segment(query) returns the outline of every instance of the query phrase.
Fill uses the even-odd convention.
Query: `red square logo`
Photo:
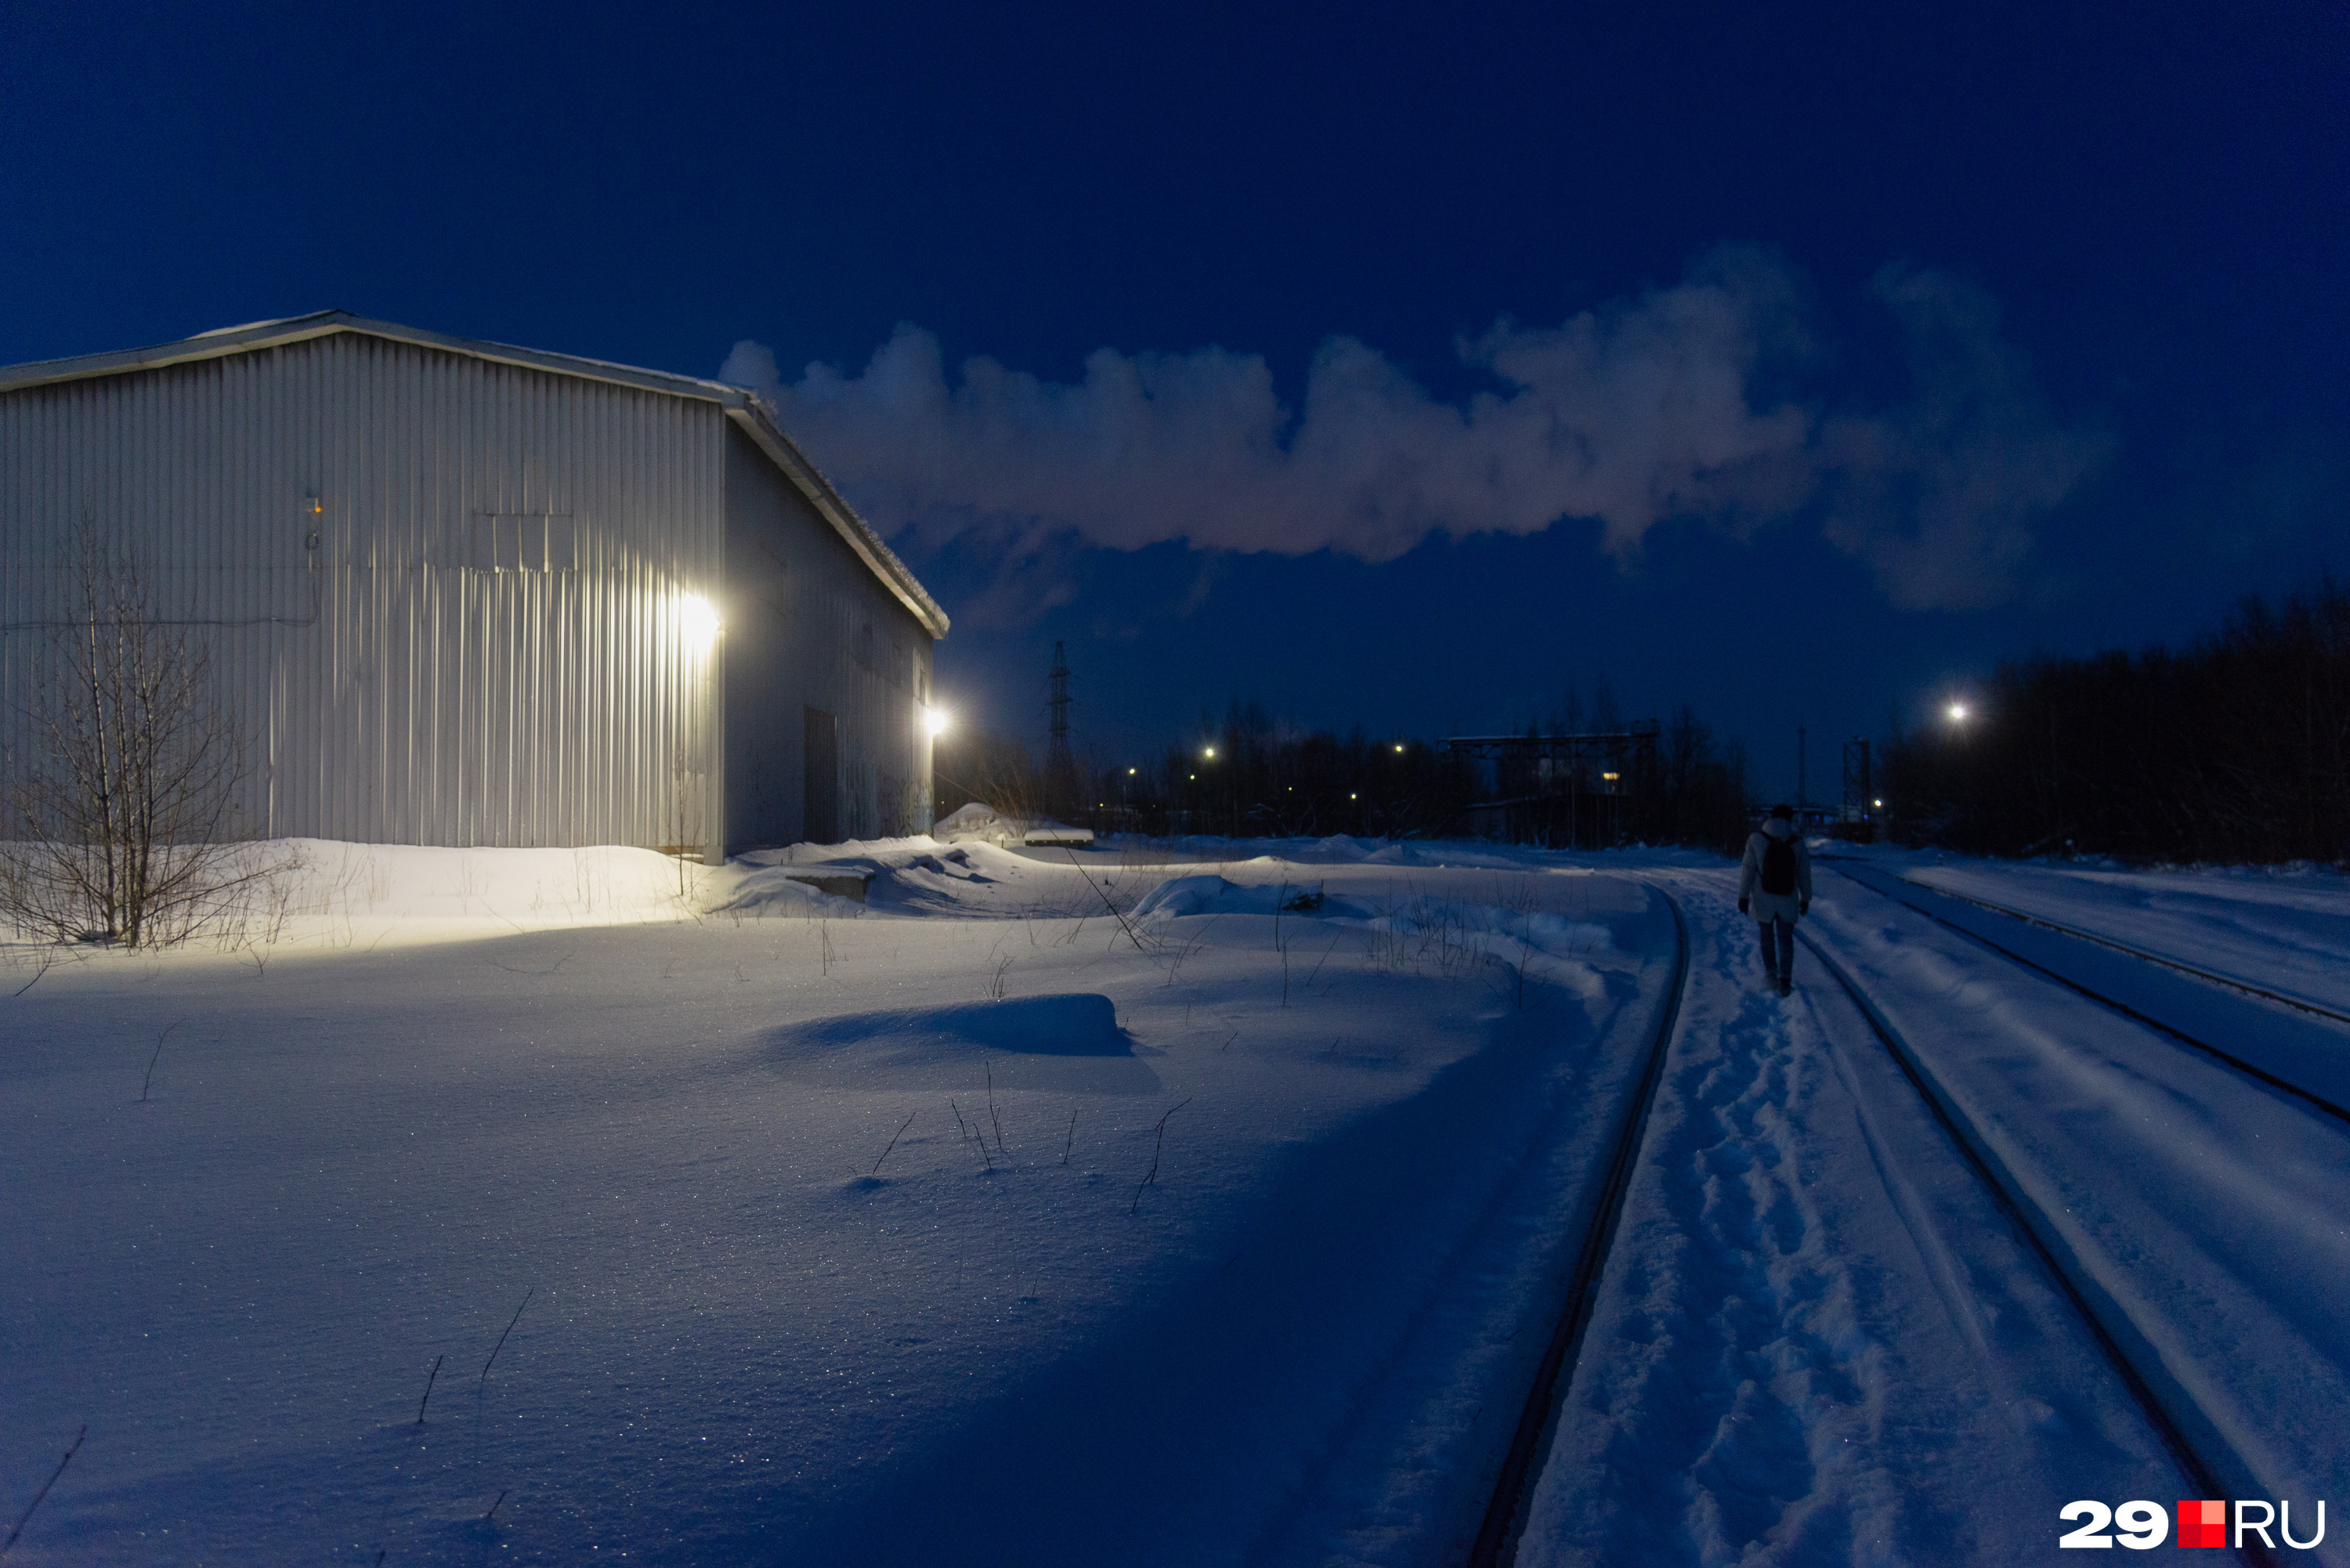
[[[2179,1501],[2177,1511],[2178,1528],[2177,1543],[2181,1548],[2225,1548],[2227,1505],[2223,1500]]]

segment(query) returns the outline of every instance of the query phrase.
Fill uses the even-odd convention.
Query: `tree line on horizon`
[[[2102,855],[2139,861],[2267,864],[2350,861],[2350,592],[2330,576],[2275,604],[2247,597],[2217,630],[2177,650],[2162,647],[2069,659],[2041,655],[2001,664],[1960,722],[1938,717],[1898,735],[1884,747],[1882,774],[1891,828],[1898,842],[2001,857]]]
[[[1168,743],[1149,764],[1119,766],[1079,759],[1066,778],[1053,779],[1019,738],[981,732],[942,736],[937,745],[933,783],[939,816],[975,799],[1009,816],[1048,817],[1104,834],[1125,832],[1158,838],[1195,834],[1245,837],[1456,837],[1485,833],[1557,846],[1604,847],[1638,843],[1700,846],[1735,853],[1748,827],[1743,745],[1721,742],[1686,704],[1659,727],[1657,744],[1608,796],[1596,777],[1534,776],[1523,763],[1482,764],[1415,737],[1301,729],[1277,722],[1259,702],[1233,700],[1221,720],[1203,714],[1193,740]],[[1573,697],[1548,725],[1529,724],[1529,735],[1583,733],[1584,713]],[[1533,797],[1550,809],[1472,813],[1480,802]],[[1591,722],[1619,729],[1624,722],[1603,689]]]

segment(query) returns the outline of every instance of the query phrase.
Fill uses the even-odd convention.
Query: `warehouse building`
[[[236,815],[244,835],[450,846],[639,845],[718,856],[760,846],[921,832],[930,826],[932,649],[949,620],[922,586],[796,448],[755,394],[711,381],[461,338],[332,312],[211,332],[176,344],[0,369],[0,732],[17,759],[29,741],[23,711],[76,602],[76,544],[85,532],[131,553],[156,618],[197,628],[246,753]]]

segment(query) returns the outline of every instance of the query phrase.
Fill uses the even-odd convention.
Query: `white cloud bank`
[[[1926,269],[1887,268],[1874,288],[1908,337],[1916,387],[1912,400],[1883,412],[1830,413],[1792,389],[1757,401],[1759,382],[1803,358],[1810,337],[1796,275],[1769,253],[1738,247],[1704,258],[1682,282],[1541,328],[1504,321],[1457,350],[1501,385],[1457,405],[1433,398],[1369,345],[1334,337],[1315,356],[1299,408],[1283,405],[1263,358],[1212,348],[1180,353],[1096,351],[1078,384],[1050,383],[983,357],[967,359],[951,384],[935,336],[903,324],[857,376],[817,363],[786,385],[769,349],[738,342],[719,374],[773,400],[785,425],[886,534],[914,526],[933,541],[969,527],[1066,530],[1113,549],[1180,540],[1201,549],[1301,554],[1328,548],[1378,562],[1401,556],[1433,533],[1532,535],[1565,517],[1599,519],[1607,550],[1627,558],[1659,520],[1687,514],[1752,528],[1820,506],[1828,539],[1868,562],[1890,598],[1910,607],[1981,605],[2006,596],[2032,547],[2033,523],[2072,493],[2105,458],[2103,436],[2058,425],[2035,389],[2023,354],[2001,337],[1996,303],[1962,282]]]

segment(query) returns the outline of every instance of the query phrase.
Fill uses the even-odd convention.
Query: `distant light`
[[[1349,797],[1350,801],[1355,800],[1358,798],[1356,794],[1350,793]]]
[[[1969,710],[1963,702],[1952,701],[1947,709],[1947,716],[1953,722],[1963,722],[1969,716]]]
[[[707,649],[715,640],[723,629],[723,623],[716,608],[708,599],[697,594],[683,593],[677,599],[677,617],[681,638],[692,646]]]
[[[1138,770],[1133,767],[1129,767],[1128,772],[1129,776],[1135,775]]]
[[[1396,743],[1394,747],[1394,751],[1399,753],[1404,753],[1406,749],[1405,745],[1401,743]]]
[[[1613,772],[1607,772],[1602,774],[1603,781],[1613,782],[1620,780],[1620,774]]]
[[[1884,803],[1882,799],[1877,799],[1872,802],[1873,808],[1880,809],[1884,806]]]
[[[925,707],[922,711],[925,726],[928,733],[934,738],[946,731],[950,723],[949,714],[937,707]]]

